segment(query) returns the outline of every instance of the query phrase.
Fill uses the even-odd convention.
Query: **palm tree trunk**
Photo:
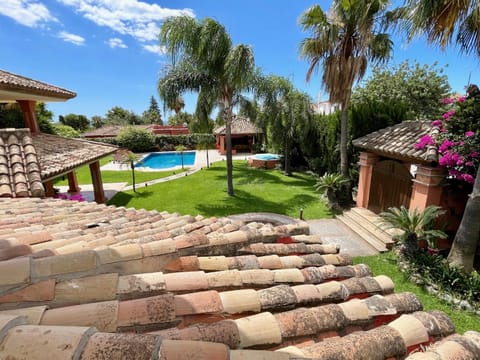
[[[469,198],[458,230],[456,234],[448,257],[448,261],[451,266],[463,267],[466,272],[471,272],[473,268],[477,246],[479,242],[480,232],[480,166],[477,171],[476,177],[472,192]]]
[[[340,147],[340,172],[344,177],[349,178],[349,167],[347,147],[347,135],[348,113],[348,105],[346,104],[342,104],[341,121]]]
[[[226,152],[227,179],[227,193],[230,197],[234,195],[233,180],[233,172],[232,149],[231,127],[232,117],[232,113],[229,104],[224,106],[225,130]]]
[[[207,168],[211,167],[209,165],[209,152],[207,147],[206,152],[207,166]]]
[[[289,176],[291,176],[290,163],[290,143],[288,139],[287,138],[285,144],[284,163],[284,175]]]

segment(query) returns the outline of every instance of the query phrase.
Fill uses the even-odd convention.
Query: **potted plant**
[[[433,251],[437,246],[437,239],[446,239],[447,235],[444,231],[435,228],[435,221],[446,212],[439,206],[430,205],[422,211],[415,209],[411,212],[403,206],[399,208],[390,208],[385,212],[383,212],[379,215],[384,219],[383,227],[387,229],[393,229],[400,230],[400,234],[396,236],[401,242],[406,253],[412,253],[417,251],[421,242],[426,242],[428,248],[431,248],[433,253],[439,251]]]

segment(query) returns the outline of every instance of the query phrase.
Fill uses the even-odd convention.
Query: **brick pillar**
[[[366,152],[361,152],[359,162],[360,165],[359,180],[356,207],[368,208],[371,183],[374,165],[379,161],[379,156],[375,154]]]
[[[417,168],[416,177],[413,181],[414,185],[413,186],[412,195],[410,203],[410,210],[414,210],[416,207],[420,212],[430,205],[440,205],[443,191],[442,182],[446,175],[446,171],[442,168],[434,168],[432,167],[419,165]]]
[[[81,189],[78,184],[78,180],[75,171],[72,171],[67,174],[68,178],[68,182],[69,186],[68,193],[76,193],[80,192]]]
[[[45,191],[45,196],[48,197],[53,197],[55,194],[54,186],[52,181],[47,181],[44,183]]]
[[[36,118],[35,113],[35,106],[36,102],[35,101],[27,100],[17,100],[17,102],[20,106],[23,116],[26,129],[27,128],[29,128],[32,134],[39,133],[40,131]]]
[[[94,193],[94,198],[97,203],[105,203],[107,199],[106,198],[104,192],[100,169],[100,165],[99,161],[95,161],[97,162],[92,163],[89,165]]]

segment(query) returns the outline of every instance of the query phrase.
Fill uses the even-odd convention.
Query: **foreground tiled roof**
[[[24,96],[36,95],[41,97],[45,97],[62,100],[62,101],[70,99],[76,96],[74,92],[52,85],[2,70],[0,70],[0,93],[14,93],[19,97],[13,100],[20,100],[24,99]],[[6,100],[2,98],[0,94],[0,100]],[[7,100],[12,100],[9,97]]]
[[[357,139],[353,140],[353,145],[358,148],[365,150],[387,157],[409,162],[418,163],[430,163],[435,162],[439,159],[436,150],[432,148],[416,149],[415,146],[419,141],[422,136],[432,133],[433,129],[431,125],[431,121],[404,121],[404,122],[379,130]]]
[[[231,133],[235,135],[242,135],[250,134],[248,135],[262,133],[263,131],[255,126],[256,125],[247,118],[236,116],[232,120],[231,129]],[[225,124],[215,130],[215,134],[225,134]]]
[[[32,139],[40,162],[42,180],[46,180],[65,173],[80,166],[91,163],[99,159],[115,152],[118,148],[109,144],[79,139],[73,139],[42,133],[32,135]]]
[[[0,129],[0,197],[44,197],[44,191],[41,178],[40,166],[35,147],[32,145],[32,139],[28,129]]]
[[[334,245],[322,243],[322,237],[308,234],[308,225],[301,221],[286,225],[239,221],[227,218],[206,218],[53,199],[0,199],[0,263],[0,359],[164,359],[168,360],[217,359],[231,360],[248,359],[401,359],[410,355],[412,359],[443,359],[475,359],[480,351],[480,334],[472,331],[458,336],[448,316],[438,311],[424,312],[418,298],[413,293],[395,293],[392,279],[381,275],[373,276],[369,267],[362,264],[352,265],[352,260]]]

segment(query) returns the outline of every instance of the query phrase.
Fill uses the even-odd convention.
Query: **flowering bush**
[[[442,115],[442,119],[436,120],[432,122],[432,126],[438,128],[439,132],[437,136],[426,135],[422,136],[415,146],[419,150],[431,145],[437,146],[439,157],[439,165],[447,169],[450,177],[459,180],[472,184],[474,183],[476,171],[480,161],[480,91],[476,85],[471,85],[467,91],[467,97],[451,98],[444,99],[443,103],[452,107]]]
[[[62,193],[61,194],[57,194],[53,197],[55,198],[59,198],[65,200],[69,200],[82,202],[86,200],[85,199],[81,193],[74,194],[69,196],[69,195]]]

